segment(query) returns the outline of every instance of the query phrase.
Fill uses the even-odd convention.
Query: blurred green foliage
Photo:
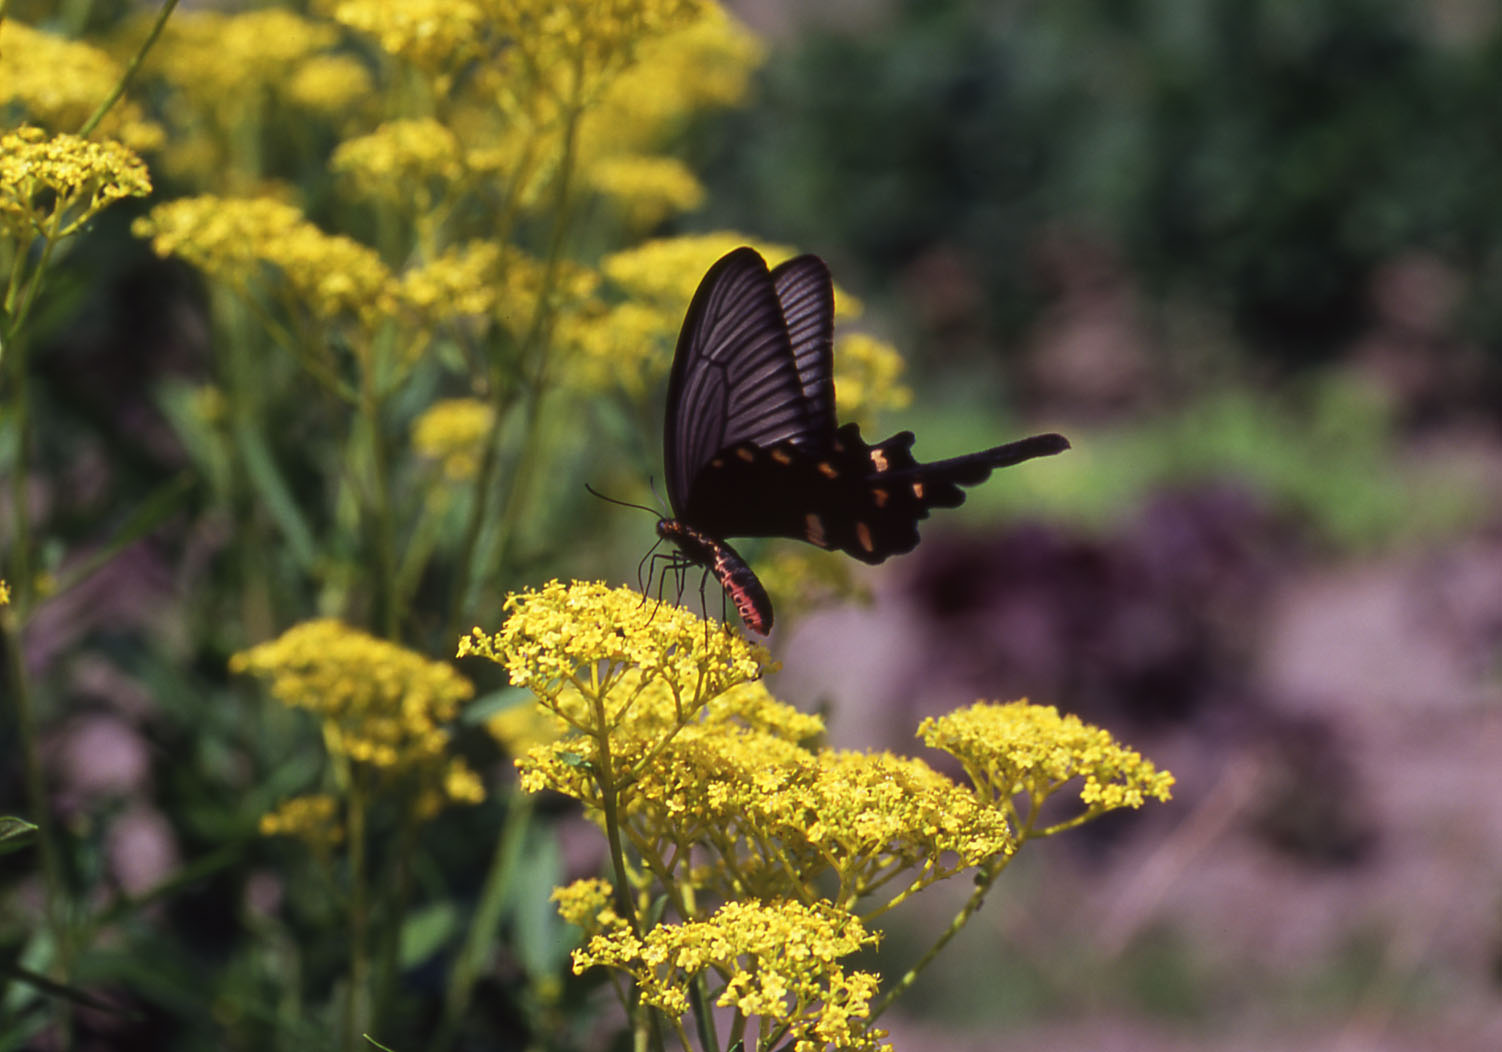
[[[1502,205],[1494,189],[1502,148],[1495,130],[1495,101],[1502,86],[1502,21],[1488,5],[1437,5],[1420,0],[1011,0],[899,0],[875,27],[824,25],[773,56],[761,105],[718,131],[715,205],[731,218],[752,216],[773,233],[814,247],[839,246],[853,255],[836,267],[863,288],[877,287],[935,245],[957,253],[976,271],[996,343],[1015,336],[1034,317],[1044,294],[1035,263],[1041,238],[1063,229],[1103,240],[1120,251],[1136,283],[1156,297],[1185,297],[1222,311],[1252,351],[1286,365],[1327,359],[1361,324],[1373,268],[1398,252],[1426,250],[1474,278],[1460,309],[1469,332],[1493,349],[1502,347],[1502,316],[1488,290],[1502,257]]]
[[[1107,532],[1164,489],[1219,479],[1248,484],[1328,551],[1350,554],[1388,550],[1403,543],[1440,541],[1484,519],[1489,510],[1487,492],[1479,477],[1485,465],[1452,459],[1439,462],[1404,449],[1391,403],[1369,385],[1341,372],[1312,375],[1292,390],[1272,394],[1241,386],[1207,391],[1186,407],[1144,420],[1072,433],[1074,449],[1046,465],[1021,466],[1008,472],[1005,485],[976,489],[968,503],[1013,516],[1041,518]],[[913,422],[940,452],[959,445],[981,425],[975,415],[951,411]]]

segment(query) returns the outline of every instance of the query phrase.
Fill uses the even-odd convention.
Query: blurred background
[[[739,0],[730,9],[763,39],[767,54],[742,105],[687,122],[678,146],[707,189],[699,209],[660,221],[657,236],[733,228],[821,255],[867,309],[856,326],[901,348],[913,403],[864,426],[868,438],[912,428],[921,460],[956,455],[1039,431],[1065,432],[1072,451],[998,473],[958,510],[929,519],[918,551],[868,572],[851,561],[796,563],[779,598],[775,695],[827,713],[835,744],[917,752],[916,721],[985,698],[1031,697],[1098,723],[1178,776],[1174,803],[1116,817],[1025,851],[970,926],[889,1018],[897,1049],[1493,1049],[1502,1047],[1502,419],[1502,16],[1493,0],[850,0],[821,4]],[[245,733],[253,692],[228,679],[226,657],[290,621],[293,607],[228,601],[259,566],[224,558],[235,523],[223,507],[197,500],[34,615],[27,660],[56,700],[43,715],[50,790],[77,850],[71,879],[101,900],[171,884],[92,961],[98,981],[149,1007],[143,1021],[85,1017],[86,1047],[205,1047],[220,1027],[274,1044],[288,1033],[250,1011],[296,959],[302,984],[327,986],[330,960],[296,955],[297,938],[329,917],[284,910],[286,853],[256,837],[255,817],[317,766],[283,723]],[[204,467],[185,420],[207,364],[209,294],[186,266],[155,259],[127,227],[146,205],[102,218],[39,328],[36,385],[50,425],[37,499],[51,536],[86,549],[96,524]],[[635,481],[658,471],[659,383],[636,414],[543,417],[560,455],[541,475],[549,512],[518,531],[528,560],[511,585],[575,576],[627,581],[651,538],[645,520],[585,502],[579,482]],[[441,819],[428,890],[446,873],[473,873],[446,894],[473,897],[502,813],[490,804]],[[875,966],[898,967],[964,900],[963,885],[899,912]],[[537,960],[505,961],[485,982],[490,1047],[520,1047],[524,1013],[506,998]],[[408,995],[431,1000],[459,911],[424,913],[430,956],[415,953]],[[16,917],[37,906],[27,862],[7,855],[0,869]],[[21,809],[19,761],[0,745],[0,811]],[[577,828],[548,861],[572,872],[595,864]],[[499,781],[509,765],[493,743],[466,743],[474,764]],[[292,427],[275,436],[289,460],[328,436]],[[772,583],[784,548],[742,547]],[[309,211],[350,221],[318,180]],[[832,597],[807,594],[827,569]],[[558,522],[588,523],[561,544]],[[304,586],[304,611],[328,595]],[[545,896],[551,872],[523,890]]]
[[[824,253],[904,350],[916,405],[882,420],[917,431],[920,457],[947,456],[1040,429],[1065,431],[1073,451],[998,474],[960,510],[928,521],[920,549],[871,576],[872,605],[812,614],[785,639],[782,694],[827,699],[836,741],[905,750],[914,720],[976,697],[1032,696],[1098,721],[1177,773],[1176,800],[1024,857],[893,1029],[899,1049],[1484,1049],[1502,1046],[1502,831],[1493,803],[1502,784],[1502,559],[1499,314],[1502,24],[1496,4],[1455,0],[1198,0],[1186,3],[851,1],[809,13],[802,4],[742,3],[738,11],[775,40],[757,104],[718,124],[705,144],[713,213]]]

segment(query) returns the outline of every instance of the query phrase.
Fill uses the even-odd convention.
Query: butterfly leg
[[[706,585],[709,574],[709,568],[705,567],[701,576],[699,591],[701,602],[701,615],[704,625],[704,641],[706,648],[708,644],[708,620],[706,590]],[[722,623],[724,616],[722,608]]]
[[[643,601],[651,585],[651,573],[649,572],[645,580],[643,578],[643,568],[649,565],[649,560],[654,560],[654,556],[658,555],[658,549],[663,542],[660,537],[647,552],[639,563],[637,570],[637,577],[638,589],[643,595]],[[655,561],[651,565],[655,566]]]

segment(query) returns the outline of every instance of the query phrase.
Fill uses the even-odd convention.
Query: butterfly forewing
[[[727,254],[710,269],[692,300],[680,337],[669,382],[665,443],[665,456],[670,504],[681,518],[697,474],[722,449],[741,442],[763,447],[786,441],[807,442],[820,425],[805,396],[781,306],[764,261],[755,251],[745,247]]]

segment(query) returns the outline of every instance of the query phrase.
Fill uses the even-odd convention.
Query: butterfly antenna
[[[657,490],[655,484],[655,478],[649,475],[649,487],[660,507],[665,508],[669,507],[669,503],[664,500],[662,496]]]
[[[642,505],[624,501],[606,496],[593,489],[590,485],[586,483],[584,488],[594,496],[604,501],[626,507],[649,512],[651,514],[660,516],[660,512],[655,509]]]

